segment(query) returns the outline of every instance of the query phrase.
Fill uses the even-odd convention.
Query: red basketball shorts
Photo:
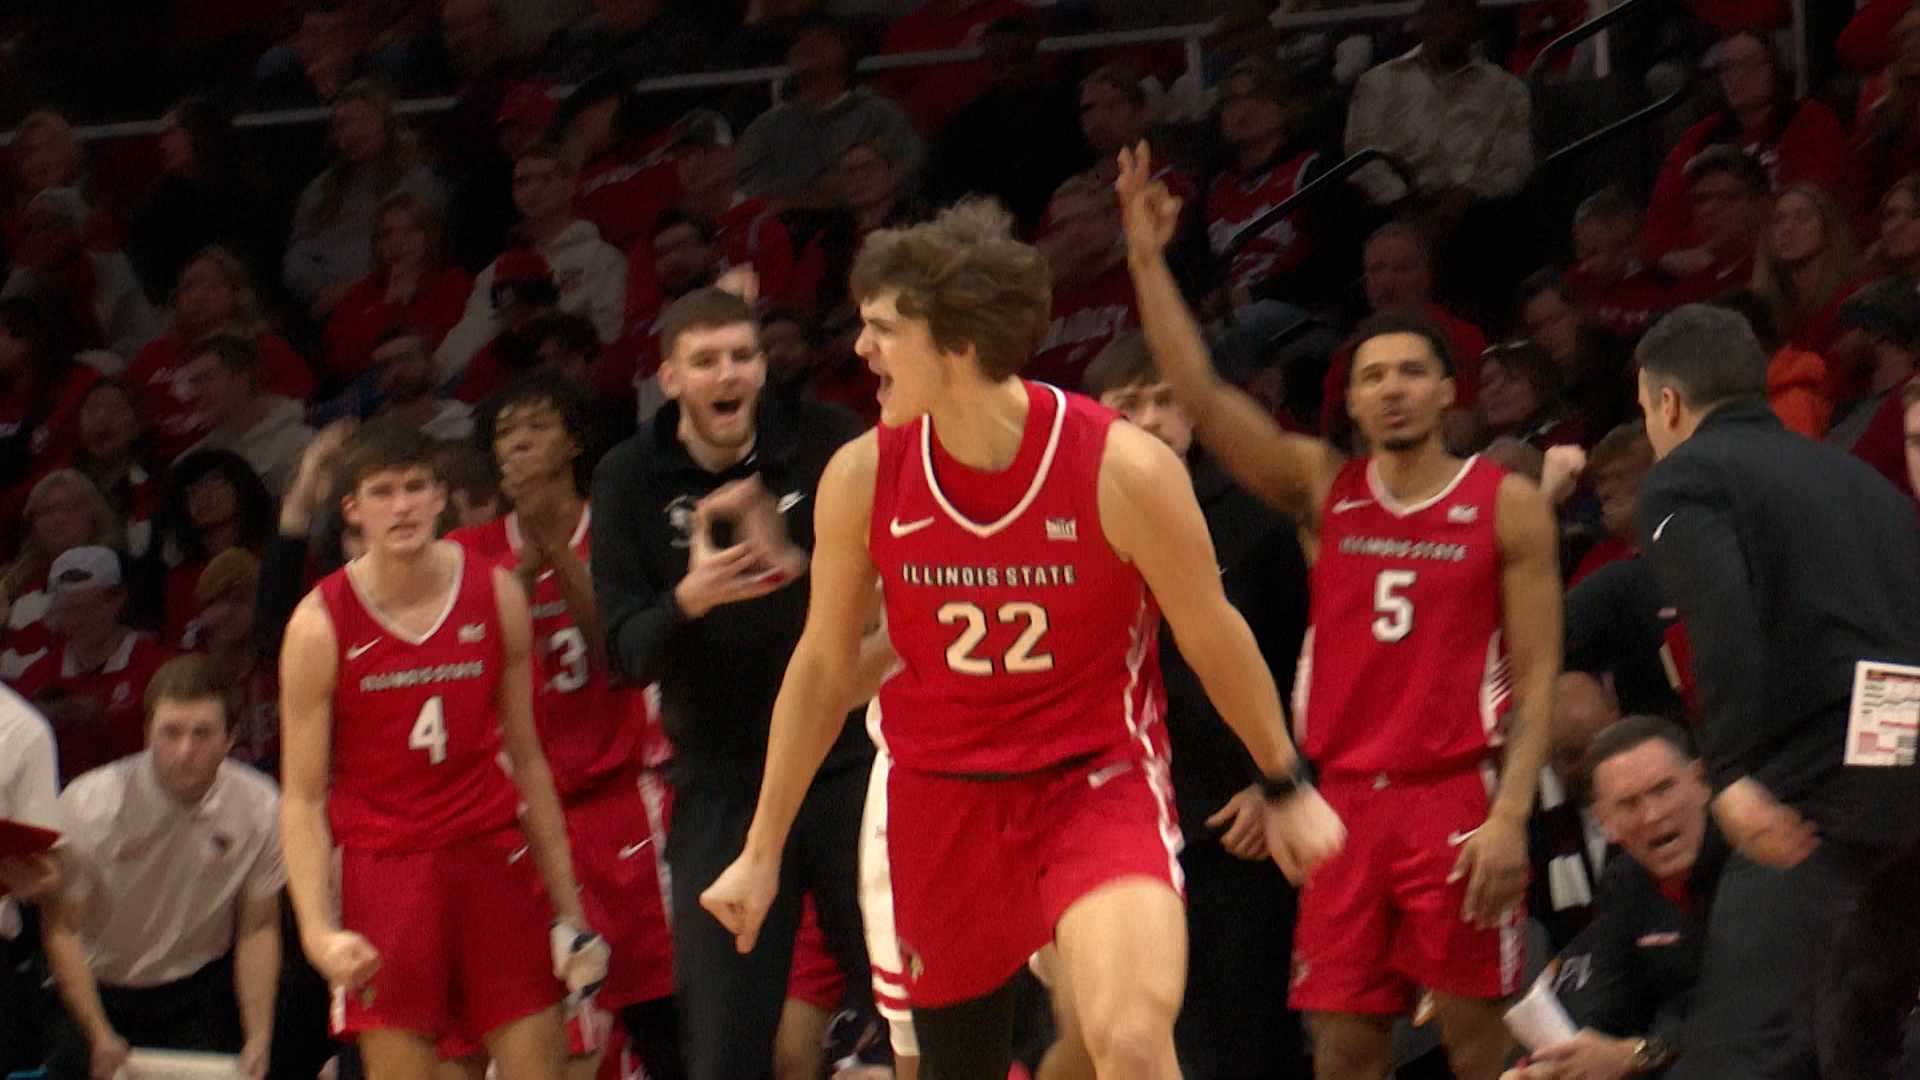
[[[581,890],[583,909],[593,929],[607,940],[612,956],[607,980],[594,999],[600,1008],[613,1012],[628,1005],[670,996],[673,990],[672,951],[668,895],[670,880],[665,858],[667,797],[663,780],[653,770],[594,789],[566,802],[563,806],[576,880]]]
[[[800,1001],[830,1014],[837,1011],[845,997],[846,978],[828,947],[819,923],[812,896],[803,897],[802,915],[795,937],[786,998]]]
[[[1479,930],[1461,918],[1467,882],[1447,883],[1462,844],[1483,823],[1488,812],[1492,772],[1472,769],[1426,777],[1393,777],[1330,773],[1322,777],[1319,789],[1347,827],[1347,843],[1339,855],[1320,867],[1300,895],[1289,1003],[1296,1010],[1393,1015],[1411,1010],[1419,988],[1465,997],[1492,999],[1517,991],[1523,973],[1525,912],[1517,907],[1497,929]]]
[[[1001,987],[1053,934],[1059,918],[1076,902],[1103,885],[1123,878],[1148,877],[1179,891],[1183,881],[1178,859],[1180,839],[1165,760],[1127,746],[1089,762],[1039,774],[989,781],[960,779],[893,766],[888,775],[884,840],[901,968],[876,974],[877,988],[897,982],[911,1007],[938,1007],[972,999]]]
[[[548,930],[553,915],[533,859],[520,830],[515,826],[446,847],[416,852],[384,853],[342,850],[340,883],[342,927],[365,937],[380,954],[379,969],[358,992],[335,991],[330,1018],[332,1032],[340,1037],[374,1029],[403,1029],[429,1036],[466,1035],[473,1039],[560,1002],[565,990],[553,976]]]

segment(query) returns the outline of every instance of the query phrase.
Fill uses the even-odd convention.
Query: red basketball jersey
[[[534,648],[534,714],[541,741],[559,794],[565,798],[586,790],[601,782],[639,769],[641,729],[635,722],[635,706],[627,698],[637,692],[612,686],[605,668],[589,664],[586,638],[569,611],[551,569],[540,576],[530,599]],[[448,535],[484,565],[513,569],[521,559],[522,543],[517,517],[511,514],[481,525],[458,530]],[[584,565],[590,565],[589,533],[591,509],[584,509],[571,540],[572,550]]]
[[[1306,151],[1251,175],[1229,170],[1216,179],[1208,196],[1206,209],[1209,246],[1216,257],[1223,257],[1257,219],[1297,192],[1320,157],[1317,151]],[[1230,285],[1255,289],[1273,276],[1300,270],[1308,257],[1310,244],[1303,215],[1296,211],[1250,238],[1234,254],[1226,274]]]
[[[1085,398],[1027,381],[1030,406],[1021,448],[1007,472],[988,474],[964,467],[939,450],[928,418],[880,430],[869,548],[883,583],[889,632],[903,669],[883,685],[872,723],[876,740],[902,767],[944,773],[1015,773],[1039,770],[1071,758],[1136,745],[1142,754],[1153,753],[1161,704],[1156,647],[1158,608],[1136,569],[1116,555],[1101,531],[1097,487],[1102,452],[1115,414]]]
[[[1311,572],[1311,619],[1294,688],[1296,735],[1308,758],[1322,771],[1416,774],[1448,771],[1478,762],[1501,742],[1510,688],[1507,652],[1502,639],[1501,566],[1495,523],[1497,496],[1505,471],[1477,456],[1463,463],[1456,478],[1436,495],[1416,505],[1399,504],[1378,481],[1369,459],[1350,460],[1338,474],[1322,512],[1319,554]]]
[[[497,699],[504,659],[490,563],[467,556],[462,548],[460,571],[441,618],[423,639],[403,634],[370,606],[352,576],[353,563],[323,579],[318,588],[331,616],[337,642],[338,676],[332,704],[332,764],[328,814],[336,843],[348,848],[379,851],[417,851],[449,846],[515,823],[518,793],[502,766]]]

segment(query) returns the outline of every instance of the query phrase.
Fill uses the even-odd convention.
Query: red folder
[[[50,849],[60,837],[58,832],[7,819],[0,818],[0,859],[27,857],[44,853]]]

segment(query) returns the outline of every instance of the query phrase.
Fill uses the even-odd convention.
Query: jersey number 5
[[[408,745],[410,749],[427,751],[430,764],[436,765],[442,763],[446,757],[447,736],[442,699],[437,695],[428,699],[423,705],[409,734]]]
[[[1370,625],[1377,640],[1386,643],[1397,643],[1406,637],[1413,627],[1414,607],[1411,599],[1403,593],[1416,581],[1416,572],[1403,570],[1385,570],[1377,575],[1374,593],[1374,606],[1377,616]]]
[[[999,623],[1006,625],[1024,621],[1025,627],[1001,659],[1001,670],[1007,673],[1033,673],[1051,671],[1055,661],[1049,653],[1035,653],[1034,649],[1049,629],[1048,614],[1040,604],[1024,601],[1015,601],[1001,605],[995,614]],[[991,676],[997,672],[993,660],[973,655],[973,651],[988,634],[987,613],[979,605],[969,602],[949,602],[937,610],[936,617],[944,625],[962,624],[962,630],[945,651],[950,670],[972,676]]]

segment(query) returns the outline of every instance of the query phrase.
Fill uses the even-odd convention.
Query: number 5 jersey
[[[940,447],[928,417],[880,430],[869,548],[883,585],[888,627],[902,669],[883,685],[868,722],[876,741],[904,768],[951,774],[1021,774],[1132,745],[1143,755],[1157,755],[1165,736],[1158,729],[1164,702],[1157,662],[1158,609],[1136,568],[1113,551],[1101,529],[1098,491],[1101,460],[1114,413],[1083,397],[1026,381],[1029,406],[1020,448],[1009,469],[989,473],[963,466]]]
[[[1386,490],[1368,458],[1350,460],[1337,475],[1321,514],[1318,557],[1310,571],[1310,624],[1296,676],[1294,699],[1295,736],[1309,760],[1320,770],[1400,776],[1449,772],[1478,763],[1502,742],[1511,686],[1503,627],[1501,564],[1494,514],[1504,469],[1477,456],[1462,463],[1452,482],[1419,504],[1403,504]]]

